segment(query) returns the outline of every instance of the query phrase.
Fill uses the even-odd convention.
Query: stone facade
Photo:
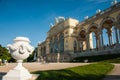
[[[62,18],[56,18],[55,23],[54,25],[51,25],[51,29],[48,31],[46,40],[38,45],[37,54],[38,54],[38,58],[45,58],[49,61],[56,61],[57,59],[57,55],[59,52],[60,56],[60,61],[69,61],[73,58],[79,55],[79,56],[81,55],[88,56],[88,52],[90,57],[90,55],[93,55],[93,50],[95,54],[98,53],[100,54],[97,55],[99,55],[103,54],[99,52],[104,51],[102,52],[106,51],[104,50],[110,51],[119,47],[120,45],[120,3],[118,3],[113,5],[107,9],[103,11],[97,11],[96,15],[93,16],[89,18],[86,18],[84,21],[80,22],[78,20],[70,18],[66,19]],[[117,52],[119,52],[118,50]]]

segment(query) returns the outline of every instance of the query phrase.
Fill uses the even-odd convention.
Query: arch
[[[86,36],[86,32],[83,28],[81,31],[80,29],[78,36],[81,38],[85,38]]]
[[[78,32],[78,36],[79,35],[81,31],[85,31],[86,34],[86,29],[82,28],[84,29],[82,29]]]
[[[79,31],[78,38],[78,46],[77,44],[78,48],[78,51],[81,51],[86,50],[86,31],[87,30],[83,29]]]
[[[117,43],[118,43],[118,36],[117,29],[116,22],[115,18],[111,17],[107,17],[103,19],[100,24],[100,28],[101,36],[104,36],[104,38],[102,38],[102,42],[103,40],[102,45],[102,46],[106,46],[107,44],[107,47],[112,46]],[[106,36],[105,37],[105,35],[106,35]]]
[[[94,23],[90,24],[90,25],[87,30],[88,34],[89,32],[89,31],[92,27],[96,27],[98,29],[99,28],[98,24]]]
[[[116,22],[114,18],[112,17],[107,17],[103,19],[100,24],[100,32],[102,30],[103,26],[103,25],[105,22],[106,21],[112,21],[114,24]]]
[[[98,24],[94,23],[93,23],[91,24],[90,25],[87,30],[89,38],[88,41],[89,39],[89,48],[92,49],[98,48],[98,44],[97,46],[98,43],[98,41],[97,37],[99,33],[98,27],[99,28]]]

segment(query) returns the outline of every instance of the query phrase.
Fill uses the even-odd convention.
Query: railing
[[[113,54],[120,54],[120,46],[118,47],[107,47],[104,49],[103,47],[100,51],[100,49],[92,49],[88,51],[78,52],[79,53],[74,53],[74,57],[88,56],[93,56],[100,55]]]

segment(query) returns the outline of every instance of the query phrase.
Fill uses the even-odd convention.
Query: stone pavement
[[[46,64],[36,63],[23,63],[23,66],[29,70],[30,72],[37,71],[42,70],[40,71],[45,70],[55,70],[67,68],[71,67],[80,66],[86,65],[90,63],[50,63]],[[115,66],[113,70],[109,73],[108,73],[104,79],[102,80],[120,80],[120,64],[114,64]],[[0,66],[0,80],[2,80],[2,76],[6,74],[6,72],[10,71],[9,70],[14,68],[17,64],[18,63],[9,63],[9,64],[4,66]]]
[[[111,72],[107,74],[105,78],[102,80],[120,80],[120,64],[114,64],[115,66]]]
[[[45,70],[55,70],[67,68],[72,67],[86,65],[90,63],[48,63],[44,64],[38,63],[23,63],[23,66],[29,70],[30,72],[37,71],[42,70],[40,71]],[[9,63],[9,64],[4,66],[0,66],[0,80],[2,80],[2,76],[6,74],[9,70],[14,68],[17,64],[18,63]]]

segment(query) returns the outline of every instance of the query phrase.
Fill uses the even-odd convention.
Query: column
[[[50,51],[51,46],[49,45],[51,44],[50,41],[52,40],[48,39],[46,41],[46,54],[48,54],[52,51]]]
[[[81,46],[80,44],[81,51],[83,51],[83,41],[80,42]]]
[[[96,49],[98,49],[98,38],[96,34]]]
[[[101,38],[99,33],[98,38],[98,48],[101,48],[101,40],[100,42]]]
[[[120,43],[120,28],[119,30],[119,45]]]
[[[86,40],[87,48],[88,52],[90,50],[90,46],[89,39],[89,34],[86,35]]]
[[[97,47],[98,50],[101,46],[100,44],[101,44],[100,38],[100,34],[99,33],[96,37],[97,41],[96,47]]]
[[[58,34],[57,37],[58,43],[57,41],[58,48],[58,52],[60,52],[60,39],[59,38],[60,34]],[[64,48],[65,48],[65,47],[64,46]]]
[[[110,39],[110,44],[112,47],[113,43],[113,36],[111,34]]]
[[[79,50],[81,53],[82,49],[82,45],[80,40],[78,43]]]
[[[100,33],[101,37],[100,41],[101,39],[101,47],[103,48],[104,47],[103,36],[103,32],[101,30],[101,35]]]
[[[115,28],[115,31],[116,41],[117,46],[119,43],[118,37],[117,28],[115,26],[114,30]]]
[[[78,53],[80,51],[79,42],[79,40],[77,40],[77,41]]]
[[[109,29],[107,30],[109,42],[109,46],[111,46],[113,42],[112,41],[112,37],[111,33],[112,33],[111,29]]]

